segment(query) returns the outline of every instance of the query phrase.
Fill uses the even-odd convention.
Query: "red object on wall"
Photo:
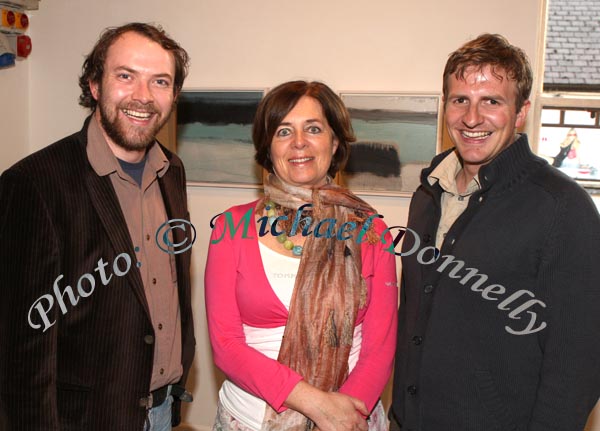
[[[30,37],[26,35],[19,35],[17,39],[17,57],[21,57],[24,58],[28,57],[32,50],[32,45]]]
[[[16,13],[16,18],[15,27],[19,29],[25,30],[27,29],[29,25],[29,21],[28,17],[25,13],[19,12]]]
[[[27,31],[30,24],[29,17],[22,8],[12,7],[5,7],[4,0],[0,0],[0,35],[2,38],[0,45],[0,67],[6,67],[15,64],[15,59],[26,59],[32,51],[32,42],[30,37],[24,34]],[[36,0],[26,0],[30,2]]]
[[[2,27],[9,28],[10,28],[14,27],[15,21],[15,13],[11,10],[2,8],[1,11],[1,23]]]

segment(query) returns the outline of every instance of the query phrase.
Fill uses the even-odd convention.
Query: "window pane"
[[[598,49],[598,42],[600,35],[598,0],[548,0],[548,6],[545,59],[544,84],[548,86],[562,86],[564,90],[570,88],[576,91],[578,86],[600,86],[600,53]]]
[[[542,109],[541,120],[542,124],[559,124],[560,122],[560,110],[556,109]]]
[[[583,180],[600,180],[600,129],[556,127],[541,127],[541,135],[538,150],[538,154],[548,160],[548,162],[562,171],[571,177]]]
[[[595,125],[595,118],[592,117],[590,111],[565,111],[565,121],[564,119],[565,124],[582,125]]]

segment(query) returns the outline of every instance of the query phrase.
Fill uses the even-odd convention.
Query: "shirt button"
[[[427,243],[430,242],[431,239],[431,235],[427,234],[424,234],[423,237],[423,241]]]
[[[407,392],[411,395],[416,395],[417,391],[417,387],[413,385],[411,385],[407,387]]]
[[[483,196],[480,196],[479,198],[479,202],[482,202],[484,200]]]
[[[153,335],[147,335],[144,337],[144,341],[145,343],[150,345],[154,343],[154,339]]]
[[[164,368],[161,368],[160,370],[160,374],[163,375],[164,373]]]
[[[163,327],[162,323],[159,323],[158,325],[158,329],[161,330],[163,329]]]
[[[148,234],[146,234],[146,240],[149,241],[150,239],[150,235]]]
[[[432,292],[434,288],[434,286],[430,284],[426,285],[425,284],[424,291],[427,295],[428,294]]]
[[[152,280],[152,284],[156,285],[157,281],[156,278],[153,278]]]
[[[422,344],[423,338],[422,336],[414,336],[412,339],[412,340],[415,345],[419,345]]]

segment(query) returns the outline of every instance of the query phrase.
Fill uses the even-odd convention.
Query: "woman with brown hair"
[[[347,111],[339,97],[326,85],[316,82],[293,81],[276,86],[261,102],[254,121],[253,138],[258,163],[270,172],[264,184],[265,198],[232,208],[217,220],[211,240],[205,275],[206,302],[209,328],[215,363],[228,376],[219,393],[219,406],[214,431],[241,430],[386,430],[387,423],[379,397],[390,375],[395,347],[397,296],[395,256],[385,249],[391,244],[391,235],[384,236],[385,225],[370,206],[347,190],[332,183],[332,178],[347,160],[351,142],[355,140]],[[244,234],[235,234],[245,222]]]

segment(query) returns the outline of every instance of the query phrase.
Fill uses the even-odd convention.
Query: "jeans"
[[[173,398],[170,394],[161,405],[151,408],[148,412],[148,416],[144,427],[144,431],[171,431],[171,410],[173,402]],[[169,389],[169,395],[170,393],[170,387]]]

